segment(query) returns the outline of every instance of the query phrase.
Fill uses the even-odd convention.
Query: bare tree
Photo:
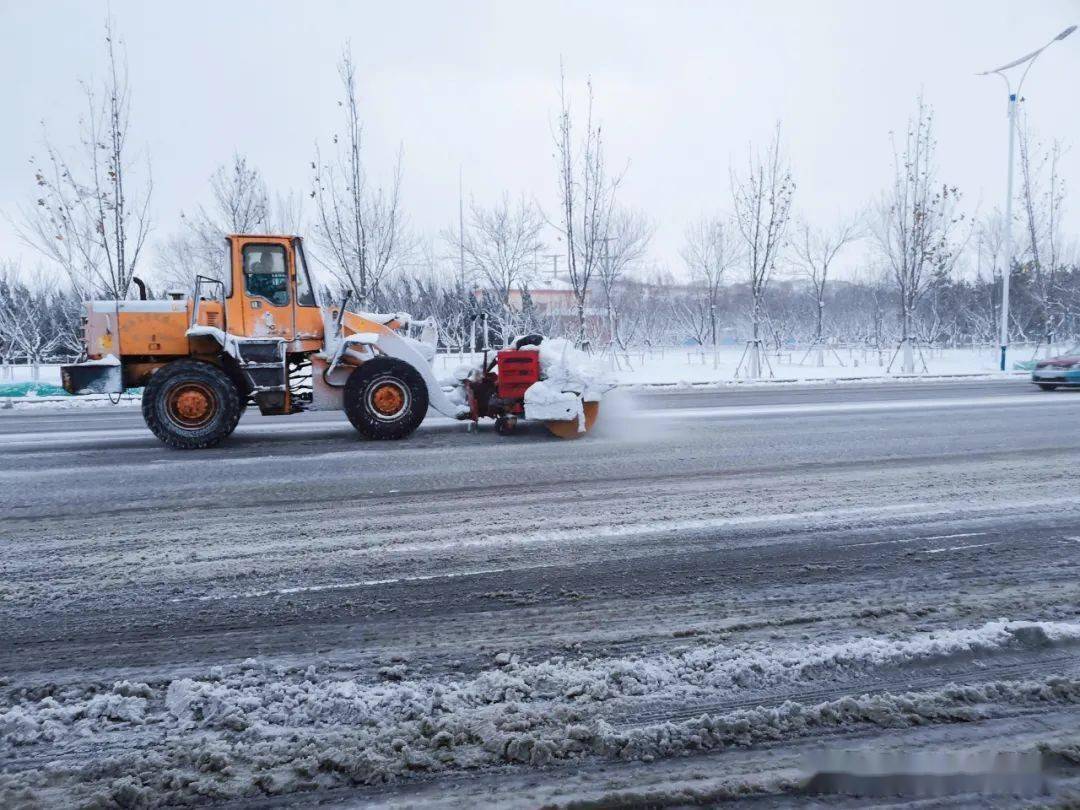
[[[221,219],[235,233],[251,233],[267,225],[270,214],[270,198],[266,184],[257,168],[248,165],[247,159],[239,154],[234,154],[232,165],[227,168],[223,166],[218,168],[211,179],[211,186],[215,203]]]
[[[981,325],[980,331],[986,340],[993,340],[995,327],[1000,321],[1000,281],[1004,270],[1009,260],[1006,254],[1005,218],[1000,211],[995,209],[978,223],[975,228],[975,255],[974,259],[976,284],[986,292],[979,304],[978,309],[973,315]]]
[[[607,234],[603,242],[603,255],[597,271],[604,297],[607,327],[611,346],[626,349],[620,334],[619,311],[617,289],[627,270],[644,257],[656,228],[640,210],[616,207],[611,213]]]
[[[483,279],[507,314],[511,311],[511,291],[521,289],[534,267],[535,254],[544,247],[540,235],[545,223],[542,213],[523,196],[515,204],[511,203],[509,195],[504,193],[499,201],[489,209],[472,201],[465,232],[459,235],[456,231],[447,231],[443,237],[457,249],[464,252],[466,267],[474,276]]]
[[[781,129],[778,121],[773,138],[764,155],[752,154],[749,160],[746,175],[740,177],[732,168],[731,180],[736,228],[742,239],[751,298],[752,341],[747,345],[750,352],[749,373],[750,378],[760,377],[762,356],[761,328],[764,312],[764,297],[772,273],[784,247],[795,186],[789,166],[781,148]]]
[[[1062,265],[1064,242],[1061,229],[1066,192],[1066,183],[1059,170],[1063,147],[1056,138],[1047,147],[1033,141],[1026,120],[1019,132],[1019,143],[1021,174],[1021,198],[1024,214],[1027,243],[1025,256],[1029,263],[1032,278],[1028,288],[1034,300],[1041,344],[1045,341],[1047,356],[1051,356],[1055,331],[1064,318],[1064,310],[1057,287]]]
[[[347,43],[337,67],[345,98],[339,104],[344,109],[345,135],[332,137],[336,152],[325,160],[319,148],[311,165],[314,173],[311,196],[316,202],[316,235],[322,251],[329,259],[320,259],[344,288],[351,290],[360,306],[372,306],[377,298],[380,283],[388,273],[403,263],[412,246],[408,236],[400,199],[402,176],[402,149],[398,153],[389,187],[372,187],[364,164],[363,137],[356,86],[356,67],[351,54],[351,46]]]
[[[681,255],[693,279],[704,288],[704,299],[708,320],[708,337],[715,350],[718,341],[717,324],[717,309],[725,275],[738,259],[733,231],[733,225],[729,218],[722,216],[703,217],[686,229]]]
[[[890,270],[899,295],[901,325],[902,371],[909,374],[915,372],[913,314],[933,273],[948,273],[959,254],[958,228],[964,217],[957,210],[960,193],[956,187],[939,182],[935,158],[936,144],[933,134],[933,112],[919,96],[915,116],[910,119],[903,147],[893,146],[894,176],[892,184],[878,204],[874,226],[874,234],[883,258]]]
[[[17,228],[22,240],[61,268],[81,297],[89,297],[99,294],[116,300],[126,298],[150,229],[149,204],[152,189],[149,162],[140,188],[128,144],[131,102],[124,46],[115,39],[111,19],[105,19],[106,77],[100,88],[89,82],[82,82],[87,112],[81,121],[80,149],[68,153],[53,146],[45,132],[45,157],[31,159],[36,187],[33,204],[21,208],[22,222]]]
[[[587,95],[583,137],[576,143],[573,114],[565,86],[565,71],[560,68],[560,111],[554,136],[558,166],[558,185],[560,197],[559,220],[553,223],[565,241],[568,276],[574,293],[577,325],[577,341],[579,345],[585,341],[586,323],[585,314],[590,282],[603,263],[605,241],[610,235],[610,228],[616,193],[623,175],[608,176],[601,127],[593,121],[593,90],[591,80],[587,82]]]
[[[229,234],[244,234],[281,231],[295,232],[289,203],[280,197],[273,201],[263,177],[257,167],[251,165],[243,155],[236,153],[229,165],[219,166],[210,178],[212,204],[208,207],[200,205],[191,216],[181,212],[181,232],[168,241],[160,256],[160,260],[167,284],[190,288],[197,274],[223,279],[227,264],[224,238]]]
[[[844,248],[862,237],[862,225],[860,216],[841,220],[830,228],[817,228],[804,221],[798,224],[792,246],[796,266],[809,283],[816,311],[812,342],[812,346],[817,347],[818,356],[817,361],[818,366],[824,366],[823,334],[824,316],[826,304],[826,291],[830,270],[835,259]]]
[[[620,285],[619,296],[620,300],[616,305],[620,314],[620,336],[626,345],[635,344],[652,347],[658,345],[678,330],[673,325],[678,314],[673,309],[674,293],[674,283],[670,274],[665,270],[654,265],[643,270],[640,279],[626,280]]]

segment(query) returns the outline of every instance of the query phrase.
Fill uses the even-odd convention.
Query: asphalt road
[[[360,441],[342,415],[245,416],[232,439],[211,451],[177,452],[158,445],[134,408],[0,410],[0,803],[180,801],[300,804],[555,804],[581,796],[601,804],[715,800],[750,795],[772,804],[798,800],[798,757],[821,735],[894,747],[1026,745],[1050,752],[1054,795],[1065,795],[1080,778],[1067,753],[1080,743],[1080,485],[1080,392],[1039,392],[1023,380],[787,386],[639,393],[604,404],[601,430],[578,442],[560,442],[533,426],[510,438],[432,418],[408,441],[383,444]],[[823,717],[792,725],[784,707],[830,704]],[[910,690],[918,694],[902,711],[880,697]],[[853,699],[877,700],[875,711],[851,709]]]

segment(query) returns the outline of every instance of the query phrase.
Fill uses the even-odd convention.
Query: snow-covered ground
[[[612,358],[610,354],[595,354],[595,363],[607,370],[615,381],[622,385],[651,385],[721,383],[747,380],[747,369],[738,370],[745,349],[738,346],[721,346],[717,350],[686,347],[627,351]],[[889,371],[890,353],[859,349],[826,350],[822,352],[795,349],[767,353],[768,368],[763,369],[762,380],[824,380],[850,378],[884,378],[901,375],[901,362],[897,358]],[[999,360],[996,350],[981,348],[955,348],[951,349],[926,349],[916,359],[916,371],[918,375],[997,374]],[[459,354],[440,354],[436,361],[437,373],[450,374],[461,361]],[[1030,352],[1016,352],[1014,358],[1028,360]],[[474,362],[475,358],[465,355],[466,361]]]
[[[614,361],[607,353],[595,354],[596,362],[608,370],[620,384],[657,384],[722,382],[747,379],[745,370],[736,377],[736,371],[744,350],[738,346],[722,346],[715,350],[692,347],[671,347],[648,350],[634,349],[618,354]],[[817,380],[850,377],[890,377],[887,367],[891,359],[891,352],[843,348],[823,351],[800,349],[767,352],[767,356],[773,379]],[[933,375],[995,373],[998,369],[997,349],[987,348],[924,349],[925,371],[921,359],[917,357],[917,373]],[[436,371],[441,375],[449,374],[463,362],[478,362],[480,355],[441,354],[436,357]],[[0,367],[0,384],[33,380],[32,369],[24,364]],[[40,365],[37,380],[43,384],[60,385],[59,365]],[[1014,349],[1013,361],[1031,360],[1032,350],[1027,347]],[[893,363],[891,376],[900,375],[900,359]],[[766,369],[762,379],[771,379]]]

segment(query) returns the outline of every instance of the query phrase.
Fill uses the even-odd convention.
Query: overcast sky
[[[153,160],[155,242],[176,231],[179,212],[208,199],[208,176],[235,151],[247,155],[277,191],[308,191],[314,144],[341,130],[335,65],[346,37],[354,43],[371,173],[383,177],[400,144],[404,150],[404,201],[413,227],[432,235],[456,219],[459,165],[464,173],[466,195],[490,202],[504,190],[527,193],[554,214],[556,196],[550,124],[556,108],[560,55],[565,62],[570,90],[579,98],[591,75],[612,165],[630,160],[621,201],[646,210],[659,226],[652,250],[656,261],[676,268],[684,227],[703,213],[730,208],[728,163],[744,161],[749,143],[763,144],[779,119],[798,185],[795,204],[801,215],[823,224],[879,195],[890,173],[889,131],[902,131],[920,88],[936,111],[941,177],[963,189],[969,207],[1000,205],[1004,193],[1006,144],[1005,91],[1000,79],[974,75],[1032,51],[1080,17],[1080,0],[933,2],[458,2],[111,2],[112,13],[127,50],[133,96],[132,144]],[[33,192],[28,157],[40,149],[42,120],[58,145],[74,143],[82,100],[77,79],[102,75],[104,3],[0,0],[2,125],[0,140],[0,256],[35,262],[7,220]],[[1080,38],[1079,33],[1044,53],[1023,87],[1030,120],[1039,134],[1073,143],[1080,128]],[[1063,165],[1072,189],[1080,186],[1080,153],[1073,147]],[[1076,235],[1080,196],[1074,193],[1065,229]]]

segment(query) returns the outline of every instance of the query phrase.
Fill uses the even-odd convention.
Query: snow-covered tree
[[[785,246],[795,185],[790,168],[781,146],[781,128],[778,122],[773,137],[764,154],[752,152],[744,174],[731,170],[734,220],[743,244],[742,252],[751,296],[751,311],[752,341],[750,345],[749,376],[754,379],[761,375],[762,360],[761,329],[764,316],[764,300],[769,281]]]
[[[828,228],[816,227],[804,221],[797,225],[792,243],[792,250],[795,266],[809,284],[815,310],[815,317],[812,342],[818,349],[818,366],[824,365],[822,345],[826,302],[826,290],[834,260],[848,246],[862,237],[862,224],[860,216],[846,219],[841,219]]]
[[[545,223],[542,213],[522,195],[516,202],[511,202],[509,194],[505,193],[493,206],[486,207],[473,201],[470,206],[464,233],[448,232],[444,235],[456,250],[463,251],[467,273],[485,283],[504,310],[509,311],[511,304],[511,292],[529,281],[529,275],[535,268],[536,254],[543,249],[541,234]]]
[[[577,135],[573,108],[565,88],[565,72],[561,70],[559,93],[560,107],[554,134],[559,196],[559,214],[553,223],[564,241],[567,273],[574,293],[577,328],[576,340],[579,345],[586,340],[586,311],[591,281],[601,270],[606,242],[611,235],[611,225],[617,191],[623,174],[609,175],[607,166],[601,125],[594,122],[592,81],[588,80],[582,135]]]
[[[1061,171],[1062,145],[1056,138],[1048,144],[1039,143],[1033,136],[1026,121],[1019,131],[1022,216],[1025,240],[1023,268],[1031,275],[1025,288],[1033,299],[1035,328],[1049,357],[1052,352],[1055,333],[1064,320],[1066,309],[1059,287],[1059,280],[1068,246],[1062,231],[1066,194],[1066,183]]]
[[[913,318],[917,305],[935,273],[949,273],[964,243],[960,231],[965,216],[958,209],[960,194],[958,188],[939,181],[936,159],[936,141],[933,134],[933,112],[919,96],[915,115],[910,119],[903,146],[893,145],[893,181],[877,205],[872,227],[880,253],[894,280],[900,304],[902,365],[903,373],[915,373],[913,342],[915,338]]]
[[[734,224],[726,214],[708,217],[703,217],[686,228],[681,255],[693,280],[703,289],[703,303],[708,322],[708,338],[714,349],[717,344],[717,313],[723,283],[728,270],[733,267],[738,258],[737,247],[733,232]]]

